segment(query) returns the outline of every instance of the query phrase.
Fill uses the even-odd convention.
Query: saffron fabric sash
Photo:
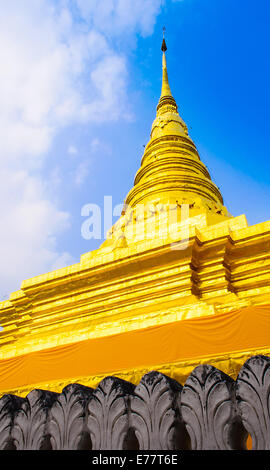
[[[7,359],[0,360],[0,390],[9,390],[31,384],[71,378],[77,376],[112,375],[115,371],[133,369],[161,364],[178,362],[184,360],[192,359],[224,354],[253,349],[270,347],[270,305],[264,306],[252,306],[228,313],[196,318],[100,338],[87,340],[43,350]]]

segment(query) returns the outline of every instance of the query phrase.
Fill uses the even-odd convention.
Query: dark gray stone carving
[[[236,384],[236,397],[241,418],[244,426],[252,438],[252,450],[270,450],[270,358],[265,356],[253,356],[245,363],[239,373]]]
[[[79,384],[70,384],[64,388],[61,394],[57,398],[52,407],[50,412],[49,429],[51,446],[53,450],[82,450],[91,449],[91,443],[87,425],[88,410],[87,409],[88,402],[93,390],[92,389]]]
[[[57,396],[56,393],[36,389],[30,392],[24,400],[22,401],[20,409],[15,413],[14,424],[12,431],[12,436],[17,450],[50,450],[50,443],[48,429],[48,415],[51,407]]]
[[[195,450],[238,449],[246,449],[246,441],[249,433],[252,438],[252,448],[257,450],[270,449],[270,358],[265,356],[253,356],[245,363],[240,371],[236,382],[222,372],[210,365],[201,365],[195,368],[188,378],[184,386],[157,371],[148,372],[137,386],[115,377],[105,377],[95,390],[79,384],[71,384],[64,388],[61,394],[40,390],[33,390],[24,398],[5,394],[0,400],[0,450],[137,450],[181,450],[190,448]]]
[[[135,433],[139,445],[139,449],[150,450],[160,450],[164,449],[173,450],[187,447],[185,428],[182,421],[179,407],[180,395],[182,387],[179,383],[156,371],[152,371],[144,376],[139,384],[135,389],[134,394],[131,398],[131,413],[130,424]]]
[[[202,365],[195,368],[187,380],[183,388],[181,399],[181,407],[183,419],[191,439],[191,446],[193,450],[222,450],[239,449],[244,448],[245,444],[246,434],[237,415],[237,411],[234,396],[234,381],[227,375],[210,365]]]
[[[93,450],[122,450],[125,446],[126,439],[128,439],[129,421],[129,406],[130,396],[133,392],[135,385],[115,377],[106,377],[97,387],[89,401],[88,410],[89,411],[88,424]]]
[[[16,450],[11,432],[12,433],[14,422],[14,418],[16,413],[21,407],[24,399],[16,396],[10,395],[4,395],[0,400],[0,450]]]

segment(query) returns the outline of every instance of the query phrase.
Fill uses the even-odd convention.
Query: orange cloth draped
[[[21,387],[25,385],[82,376],[109,375],[116,371],[132,369],[199,358],[230,353],[237,351],[247,351],[251,349],[270,347],[270,305],[265,306],[247,307],[233,312],[187,320],[172,323],[100,338],[86,340],[71,344],[38,351],[8,359],[0,360],[0,390],[7,390]]]

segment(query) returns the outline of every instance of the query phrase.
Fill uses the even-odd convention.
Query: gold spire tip
[[[166,42],[165,43],[165,39],[164,35],[165,37],[165,32],[166,28],[164,26],[163,29],[163,40],[161,49],[164,53],[167,49]]]

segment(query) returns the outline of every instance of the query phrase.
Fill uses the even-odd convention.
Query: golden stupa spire
[[[162,79],[162,85],[161,98],[167,96],[172,96],[168,79],[167,67],[166,58],[166,54],[167,47],[164,36],[165,28],[163,28],[163,40],[162,44],[161,49],[163,53],[162,58],[162,70],[163,74]]]
[[[145,148],[140,167],[134,181],[134,186],[130,191],[125,200],[126,205],[133,207],[139,204],[190,204],[190,217],[202,213],[212,213],[228,217],[227,209],[223,206],[223,199],[218,187],[213,183],[206,167],[201,161],[195,145],[189,135],[185,122],[179,114],[177,105],[170,88],[165,54],[167,49],[163,28],[162,55],[162,86],[161,95],[157,107],[157,113],[152,125],[150,139]]]
[[[157,113],[152,125],[150,139],[145,147],[140,167],[136,174],[133,187],[125,198],[125,209],[119,221],[114,225],[109,233],[110,237],[117,241],[115,246],[125,246],[125,238],[130,227],[137,218],[130,215],[132,210],[137,207],[144,206],[144,219],[151,219],[153,213],[164,212],[166,208],[173,210],[184,205],[189,207],[189,216],[191,220],[195,217],[207,218],[207,223],[216,223],[231,216],[223,205],[223,199],[219,189],[212,180],[207,169],[201,160],[196,147],[189,135],[186,124],[179,114],[177,105],[170,88],[165,54],[167,46],[163,35],[162,49],[162,86],[161,93],[157,107]],[[109,240],[104,245],[109,244]]]
[[[162,56],[162,87],[161,94],[158,106],[158,110],[163,104],[169,104],[173,105],[176,109],[177,111],[177,106],[172,94],[169,83],[168,76],[167,68],[166,55],[167,47],[164,35],[165,31],[165,26],[163,29],[163,39],[161,49],[163,53]]]

